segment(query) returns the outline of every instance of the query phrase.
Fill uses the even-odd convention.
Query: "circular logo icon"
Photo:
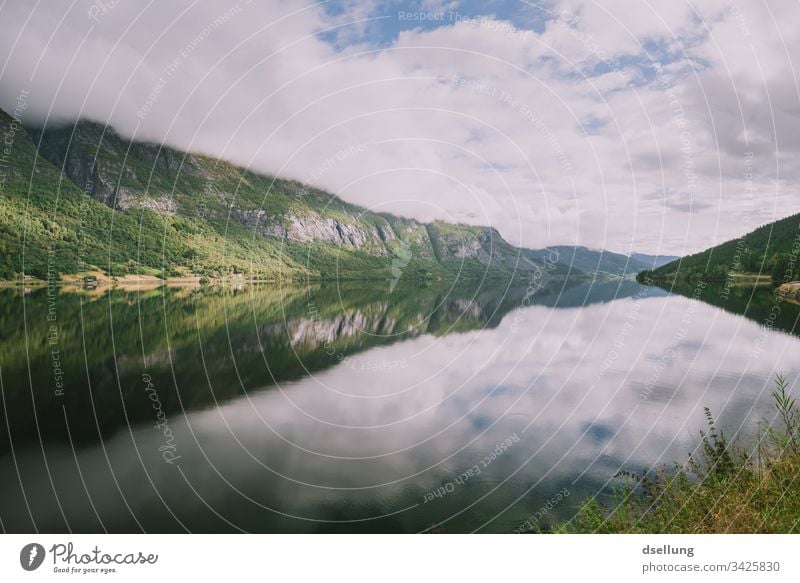
[[[23,547],[20,553],[20,563],[23,569],[27,571],[32,571],[41,566],[45,558],[45,550],[43,546],[37,543],[29,543]]]

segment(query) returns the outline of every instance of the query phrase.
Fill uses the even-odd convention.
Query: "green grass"
[[[564,533],[800,533],[800,413],[795,401],[788,393],[788,384],[785,378],[777,376],[773,396],[778,422],[772,425],[762,422],[757,439],[748,448],[739,442],[729,442],[722,432],[717,429],[710,411],[706,409],[708,429],[702,433],[698,453],[691,456],[686,464],[655,470],[643,476],[622,472],[619,476],[623,483],[615,490],[613,507],[603,507],[593,498],[584,502],[574,518],[555,530]]]

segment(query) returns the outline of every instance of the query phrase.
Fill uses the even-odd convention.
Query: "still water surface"
[[[474,285],[379,289],[374,286],[334,285],[303,287],[251,286],[238,290],[186,290],[63,292],[0,290],[0,407],[0,525],[7,532],[240,532],[510,532],[535,516],[541,529],[571,518],[580,501],[595,494],[606,501],[618,469],[638,470],[685,459],[704,426],[703,407],[710,407],[727,433],[752,434],[759,419],[770,418],[771,375],[780,370],[793,381],[800,372],[797,305],[776,302],[770,289],[688,289],[674,294],[624,280],[602,283],[569,283],[526,295],[525,287]]]

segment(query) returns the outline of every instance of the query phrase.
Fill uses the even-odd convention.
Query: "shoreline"
[[[706,283],[713,283],[723,285],[730,287],[762,287],[775,286],[776,284],[770,275],[754,273],[736,273],[727,278],[721,279],[706,279]],[[703,279],[702,277],[690,278],[681,276],[677,273],[671,273],[659,276],[654,276],[653,271],[648,273],[651,280],[654,285],[667,285],[671,286],[680,283],[688,283],[690,284]]]
[[[128,275],[116,278],[107,276],[99,272],[93,272],[80,275],[66,275],[53,282],[32,277],[22,280],[0,280],[0,289],[31,288],[44,288],[51,286],[64,290],[75,291],[88,291],[100,289],[157,289],[162,287],[179,288],[202,288],[220,286],[234,286],[287,283],[355,282],[373,283],[377,281],[390,282],[389,277],[354,277],[350,276],[330,277],[320,277],[304,275],[274,278],[210,278],[194,275],[164,278],[145,275]],[[434,282],[451,280],[492,282],[497,280],[527,282],[530,277],[525,273],[517,273],[508,278],[495,276],[471,277],[459,274],[429,278],[416,278],[415,282]],[[553,281],[572,280],[580,280],[580,276],[572,275],[554,279]],[[629,274],[623,277],[615,276],[608,279],[623,279],[636,277]],[[86,277],[91,278],[91,282],[87,283]]]

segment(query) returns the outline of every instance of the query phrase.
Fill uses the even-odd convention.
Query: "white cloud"
[[[126,134],[212,154],[261,170],[317,183],[350,201],[425,218],[495,225],[510,241],[534,247],[559,243],[576,243],[622,251],[692,252],[737,235],[762,222],[800,211],[797,180],[800,169],[800,102],[792,57],[800,53],[799,7],[789,1],[741,6],[728,2],[703,3],[702,9],[688,3],[562,2],[552,8],[578,18],[550,20],[540,34],[526,29],[524,21],[442,22],[439,28],[406,30],[380,48],[358,40],[383,15],[374,3],[354,3],[333,15],[322,7],[298,2],[243,2],[225,7],[205,0],[145,8],[121,2],[100,14],[93,2],[5,5],[0,12],[0,105],[8,109],[21,89],[30,89],[28,116],[70,118],[82,115],[114,126]],[[359,151],[316,173],[336,153],[363,144]],[[745,185],[745,155],[754,151],[752,180]],[[648,62],[661,62],[659,75]]]

